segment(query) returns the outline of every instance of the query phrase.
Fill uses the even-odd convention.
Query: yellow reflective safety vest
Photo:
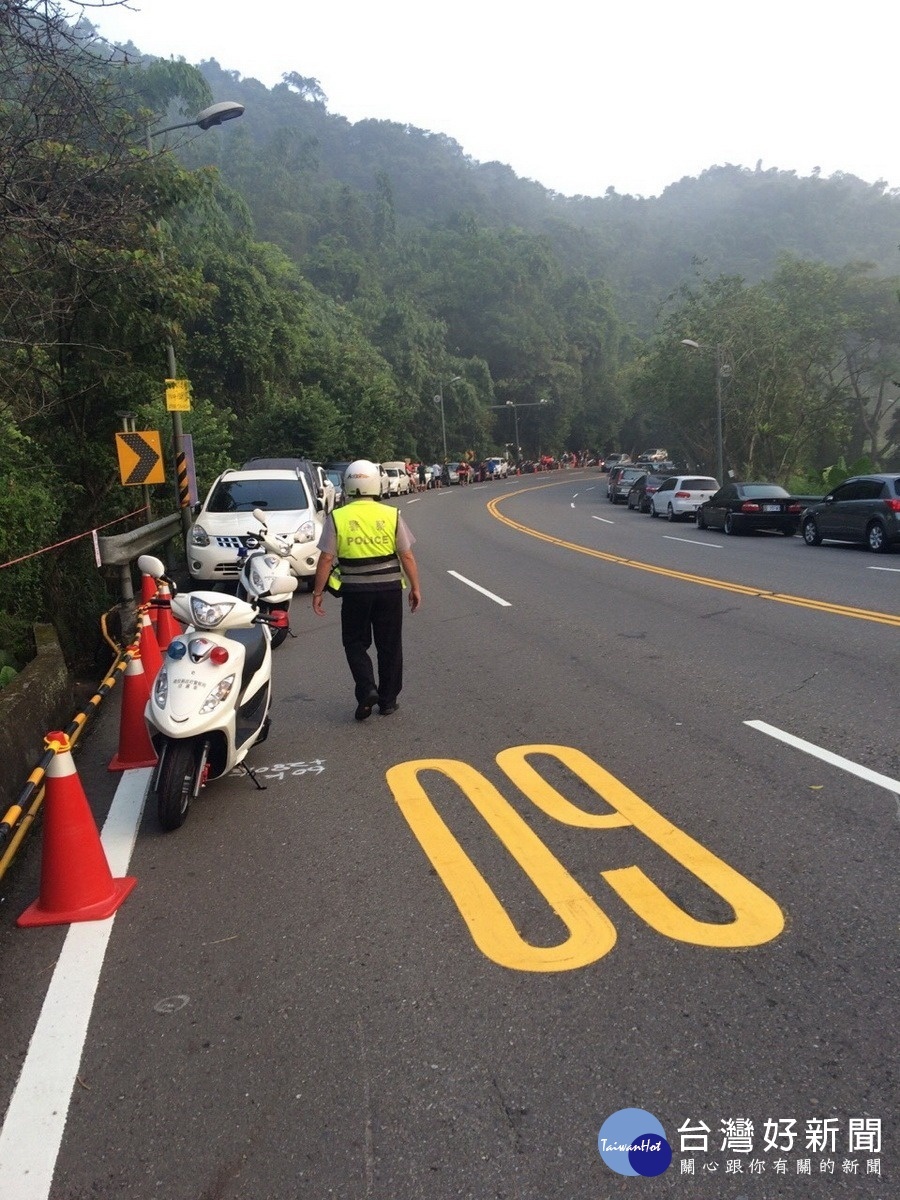
[[[340,566],[340,593],[375,590],[395,590],[403,587],[403,577],[397,552],[397,534],[399,510],[373,500],[359,499],[332,511],[337,537],[336,555]]]

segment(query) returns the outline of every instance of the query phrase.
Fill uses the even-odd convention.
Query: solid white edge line
[[[52,976],[17,1084],[0,1131],[0,1196],[18,1200],[47,1200],[51,1186],[105,955],[116,914],[104,920],[79,922],[71,925]],[[136,838],[152,768],[125,771],[117,789],[100,839],[114,879],[126,874]]]
[[[900,795],[900,780],[895,780],[849,760],[761,721],[751,719],[744,724],[852,774],[863,780],[889,791],[896,795]]]
[[[453,570],[448,570],[448,574],[503,607],[511,607],[511,602],[503,599]]]

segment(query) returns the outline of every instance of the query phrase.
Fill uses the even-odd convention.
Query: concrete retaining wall
[[[19,794],[30,772],[44,750],[43,740],[46,733],[67,726],[75,715],[73,679],[65,661],[54,627],[48,623],[34,626],[37,655],[10,684],[0,690],[0,817]]]

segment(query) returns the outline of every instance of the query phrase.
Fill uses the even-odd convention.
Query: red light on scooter
[[[229,651],[224,647],[216,646],[210,652],[210,661],[218,665],[222,665],[229,661]]]
[[[270,614],[269,619],[269,625],[273,628],[287,628],[289,624],[289,617],[287,611],[280,609],[273,609]]]

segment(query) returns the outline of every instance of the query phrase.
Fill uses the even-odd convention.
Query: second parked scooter
[[[260,531],[249,530],[245,546],[238,552],[241,568],[237,589],[237,596],[258,606],[261,612],[269,615],[273,650],[281,645],[290,633],[289,616],[292,590],[283,592],[280,587],[290,568],[290,558],[298,541],[296,535],[280,535],[270,531],[265,512],[256,508],[251,515],[260,523]]]

